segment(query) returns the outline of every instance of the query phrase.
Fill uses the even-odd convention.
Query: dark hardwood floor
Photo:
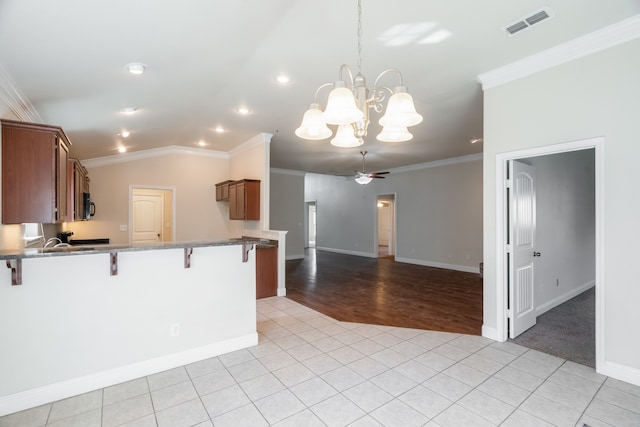
[[[304,260],[286,260],[286,279],[287,297],[320,312],[342,321],[376,324],[480,335],[482,322],[482,283],[478,274],[400,263],[391,259],[359,257],[309,249]]]

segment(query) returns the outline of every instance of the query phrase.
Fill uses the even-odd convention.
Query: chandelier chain
[[[357,43],[358,57],[358,64],[357,62],[358,69],[358,73],[362,75],[362,13],[361,0],[358,0],[357,7],[358,16],[357,37],[358,45]]]

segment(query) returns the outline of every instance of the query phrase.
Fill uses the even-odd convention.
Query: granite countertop
[[[185,248],[239,245],[246,244],[253,244],[258,245],[270,242],[264,239],[243,237],[212,241],[160,242],[154,243],[123,245],[81,245],[65,247],[29,248],[10,250],[0,250],[0,260],[4,260],[30,258],[91,254],[153,250]]]

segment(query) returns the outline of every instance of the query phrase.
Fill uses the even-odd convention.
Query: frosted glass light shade
[[[399,91],[390,96],[384,116],[379,120],[379,124],[383,126],[398,127],[407,127],[419,124],[423,119],[421,115],[416,112],[413,100],[410,94],[405,91]]]
[[[403,142],[411,140],[413,136],[407,129],[406,127],[396,127],[384,126],[380,134],[377,135],[376,139],[383,142]]]
[[[322,119],[322,112],[320,109],[318,104],[312,104],[309,109],[305,113],[301,125],[295,131],[296,135],[301,138],[311,140],[321,140],[330,137],[332,134],[331,130],[327,127],[325,122]]]
[[[363,140],[355,137],[352,125],[347,124],[345,125],[340,125],[337,130],[336,135],[330,142],[334,146],[346,148],[355,147],[359,146],[363,144]]]
[[[335,88],[330,92],[326,108],[323,114],[323,119],[327,124],[340,125],[344,125],[364,119],[364,114],[356,105],[353,92],[347,88],[343,86],[344,82],[337,82]]]
[[[362,185],[365,185],[371,182],[373,178],[369,177],[365,175],[362,175],[356,178],[355,179],[356,182]]]

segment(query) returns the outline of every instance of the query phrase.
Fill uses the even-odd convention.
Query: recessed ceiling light
[[[237,112],[242,115],[246,115],[250,114],[251,110],[245,106],[241,106],[237,108]]]
[[[127,138],[130,134],[130,132],[126,130],[122,130],[124,131],[120,131],[122,132],[117,135],[124,137],[122,138]]]
[[[130,73],[135,75],[139,75],[144,73],[146,69],[146,65],[142,63],[137,62],[133,62],[126,65],[125,64],[125,69]]]
[[[197,145],[201,146],[202,147],[207,145],[205,141],[201,140],[198,143],[197,141]]]
[[[131,107],[128,107],[120,109],[121,113],[129,115],[133,114],[138,110],[135,108]]]
[[[217,126],[214,130],[216,131],[214,132],[220,133],[224,133],[225,131],[224,127],[220,126]]]
[[[276,78],[277,81],[281,84],[287,84],[290,82],[290,78],[288,75],[284,74],[279,74]]]
[[[125,153],[127,151],[126,147],[122,146],[118,148],[118,151],[121,153]]]

